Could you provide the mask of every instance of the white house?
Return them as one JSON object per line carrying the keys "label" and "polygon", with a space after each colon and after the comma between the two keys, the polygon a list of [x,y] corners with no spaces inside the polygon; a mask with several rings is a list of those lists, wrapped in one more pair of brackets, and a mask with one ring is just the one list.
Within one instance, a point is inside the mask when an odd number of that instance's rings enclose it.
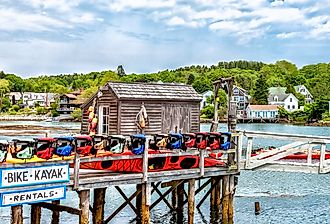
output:
{"label": "white house", "polygon": [[207,104],[207,98],[213,95],[213,91],[209,90],[210,91],[207,91],[203,93],[202,92],[202,97],[203,97],[201,102],[200,103],[200,109],[204,109],[202,108],[205,107]]}
{"label": "white house", "polygon": [[270,94],[268,97],[268,104],[271,105],[276,105],[284,107],[287,111],[292,112],[299,109],[298,106],[298,99],[291,93],[289,94]]}
{"label": "white house", "polygon": [[247,114],[247,118],[252,119],[261,119],[259,118],[268,119],[273,119],[277,118],[278,114],[278,105],[248,105],[247,109],[246,110]]}
{"label": "white house", "polygon": [[24,105],[28,106],[29,107],[33,107],[37,104],[39,104],[41,106],[49,106],[51,102],[54,102],[55,94],[53,93],[45,93],[25,92],[21,93],[19,92],[12,92],[8,94],[8,97],[11,99],[12,103],[16,104],[19,100],[22,100]]}
{"label": "white house", "polygon": [[303,95],[304,95],[305,99],[305,103],[312,103],[313,101],[313,97],[312,95],[307,88],[303,85],[297,85],[299,86],[294,86],[295,91]]}

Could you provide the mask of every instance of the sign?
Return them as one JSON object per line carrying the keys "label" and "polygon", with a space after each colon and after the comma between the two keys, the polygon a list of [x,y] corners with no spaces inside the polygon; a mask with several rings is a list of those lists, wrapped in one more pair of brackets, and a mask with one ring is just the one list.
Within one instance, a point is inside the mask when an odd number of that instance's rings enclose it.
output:
{"label": "sign", "polygon": [[24,204],[29,203],[35,203],[47,201],[57,200],[64,199],[66,196],[66,186],[62,186],[58,187],[53,187],[40,189],[36,189],[24,191],[14,192],[10,192],[2,193],[1,196],[0,202],[0,206],[12,206]]}
{"label": "sign", "polygon": [[69,168],[69,164],[60,164],[58,165],[51,165],[35,167],[13,168],[7,168],[1,169],[1,178],[0,188],[24,186],[43,184],[54,183],[68,182],[70,179]]}

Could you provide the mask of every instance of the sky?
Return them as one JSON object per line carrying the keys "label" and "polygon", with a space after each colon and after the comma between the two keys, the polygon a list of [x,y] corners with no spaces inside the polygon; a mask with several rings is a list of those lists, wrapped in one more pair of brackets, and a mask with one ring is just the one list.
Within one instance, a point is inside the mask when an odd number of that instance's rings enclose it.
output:
{"label": "sky", "polygon": [[127,73],[144,73],[196,64],[213,65],[220,61],[241,60],[254,60],[272,63],[278,60],[288,60],[300,66],[322,62],[330,62],[330,0],[188,0],[69,0],[0,0],[0,70],[26,77],[49,74],[87,73],[92,71],[115,70],[118,65],[123,65]]}

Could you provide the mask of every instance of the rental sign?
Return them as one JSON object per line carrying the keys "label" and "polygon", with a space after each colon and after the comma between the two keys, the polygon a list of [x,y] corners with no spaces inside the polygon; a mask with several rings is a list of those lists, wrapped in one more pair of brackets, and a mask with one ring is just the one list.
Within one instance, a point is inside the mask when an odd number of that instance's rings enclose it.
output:
{"label": "rental sign", "polygon": [[0,202],[0,206],[12,206],[29,203],[35,203],[47,201],[57,200],[64,199],[66,196],[66,186],[60,186],[58,187],[53,187],[41,189],[36,189],[24,191],[2,193],[1,195]]}
{"label": "rental sign", "polygon": [[1,179],[0,188],[16,187],[36,185],[44,184],[68,182],[70,179],[69,168],[69,164],[61,164],[57,165],[51,165],[35,167],[5,168],[1,169]]}

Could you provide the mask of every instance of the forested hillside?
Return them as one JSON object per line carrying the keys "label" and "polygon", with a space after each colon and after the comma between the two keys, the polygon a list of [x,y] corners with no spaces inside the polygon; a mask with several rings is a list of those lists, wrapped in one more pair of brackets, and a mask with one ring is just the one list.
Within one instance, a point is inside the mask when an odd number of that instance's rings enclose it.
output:
{"label": "forested hillside", "polygon": [[288,87],[289,91],[295,85],[304,84],[310,91],[316,99],[330,99],[330,63],[323,63],[312,65],[308,65],[298,69],[296,65],[286,61],[279,61],[274,64],[265,64],[261,62],[247,61],[235,61],[231,62],[220,62],[216,65],[208,66],[195,65],[187,67],[183,67],[173,70],[166,70],[155,73],[143,74],[130,74],[124,75],[123,68],[119,73],[112,71],[93,72],[86,74],[73,74],[45,76],[40,76],[33,78],[23,79],[17,74],[6,74],[5,71],[0,73],[0,92],[16,91],[23,92],[29,91],[34,92],[46,92],[64,93],[79,89],[84,89],[86,96],[93,92],[100,86],[111,80],[129,82],[153,82],[157,81],[168,82],[175,82],[191,84],[200,94],[212,88],[212,82],[221,77],[227,77],[234,76],[236,85],[248,90],[252,96],[258,95],[258,91],[262,88],[267,88],[271,86],[281,86]]}

